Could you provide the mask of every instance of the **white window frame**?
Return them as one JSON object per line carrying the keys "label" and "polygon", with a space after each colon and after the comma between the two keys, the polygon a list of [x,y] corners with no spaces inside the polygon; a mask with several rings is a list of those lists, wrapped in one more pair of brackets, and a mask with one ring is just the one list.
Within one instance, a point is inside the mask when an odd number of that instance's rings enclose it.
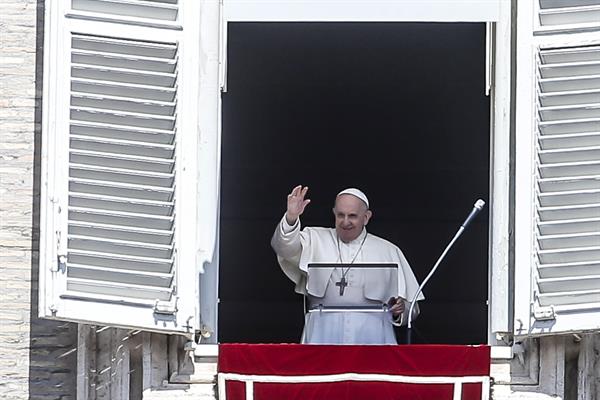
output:
{"label": "white window frame", "polygon": [[512,332],[513,315],[511,287],[511,273],[509,264],[510,242],[510,182],[510,148],[511,28],[511,0],[474,0],[462,1],[430,0],[362,1],[327,0],[318,2],[307,0],[223,0],[221,36],[221,49],[222,57],[221,74],[223,87],[226,91],[227,26],[229,22],[441,22],[487,22],[491,36],[488,40],[489,63],[488,70],[490,80],[482,90],[487,90],[491,84],[490,153],[489,245],[488,268],[489,285],[488,290],[488,343],[495,345],[506,345]]}
{"label": "white window frame", "polygon": [[490,192],[489,207],[490,213],[488,286],[488,344],[504,346],[511,342],[513,313],[511,286],[510,247],[511,189],[511,115],[512,51],[511,47],[512,29],[512,8],[511,1],[500,2],[499,19],[493,26],[493,60],[490,67],[492,72],[491,109],[490,127],[491,131],[490,152]]}
{"label": "white window frame", "polygon": [[225,16],[227,21],[277,22],[296,22],[300,21],[329,22],[440,22],[494,22],[499,20],[501,3],[509,3],[509,0],[385,0],[359,1],[333,0],[223,0]]}

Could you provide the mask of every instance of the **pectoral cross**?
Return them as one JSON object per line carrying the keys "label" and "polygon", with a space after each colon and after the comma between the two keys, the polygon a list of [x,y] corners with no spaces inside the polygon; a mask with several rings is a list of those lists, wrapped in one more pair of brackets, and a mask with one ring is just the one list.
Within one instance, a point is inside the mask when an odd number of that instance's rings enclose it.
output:
{"label": "pectoral cross", "polygon": [[340,290],[340,296],[343,296],[344,294],[345,287],[349,286],[348,285],[348,283],[343,275],[340,281],[335,283],[336,286],[339,286]]}

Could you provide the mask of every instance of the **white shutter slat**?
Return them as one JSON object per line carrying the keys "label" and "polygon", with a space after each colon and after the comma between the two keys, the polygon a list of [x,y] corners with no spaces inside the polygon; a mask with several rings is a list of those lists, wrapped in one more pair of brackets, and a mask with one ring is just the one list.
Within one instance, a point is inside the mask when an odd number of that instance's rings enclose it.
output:
{"label": "white shutter slat", "polygon": [[107,155],[101,152],[82,150],[72,150],[70,156],[69,161],[73,164],[81,164],[105,166],[111,166],[122,169],[141,170],[156,172],[168,173],[172,171],[174,166],[173,160],[165,159],[166,160],[147,158],[140,156],[133,156],[118,154],[113,154]]}
{"label": "white shutter slat", "polygon": [[[88,46],[82,47],[78,45],[77,50],[72,51],[72,62],[76,65],[90,65],[149,71],[167,73],[174,73],[176,68],[177,62],[170,53],[174,51],[175,47],[171,48],[163,48],[158,50],[163,50],[163,57],[157,57],[156,49],[152,49],[147,52],[140,51],[139,54],[135,54],[136,47],[130,46],[121,46],[123,49],[117,47],[122,41],[116,44],[112,44],[105,50],[98,47]],[[153,54],[154,56],[146,56],[147,53]],[[82,44],[80,40],[79,44]]]}
{"label": "white shutter slat", "polygon": [[594,76],[597,72],[600,65],[600,60],[593,60],[589,61],[564,62],[553,64],[546,64],[540,68],[540,75],[543,79],[547,78],[562,77],[571,77]]}
{"label": "white shutter slat", "polygon": [[81,208],[71,206],[69,209],[69,220],[73,221],[99,223],[136,228],[158,229],[168,231],[172,230],[174,221],[173,215],[163,216],[147,214],[122,212],[109,210],[104,210]]}
{"label": "white shutter slat", "polygon": [[578,104],[583,104],[596,102],[600,97],[600,90],[596,89],[589,89],[583,90],[566,91],[550,93],[540,94],[539,98],[541,106],[575,105]]}
{"label": "white shutter slat", "polygon": [[[551,306],[565,310],[600,301],[600,98],[598,88],[600,73],[600,46],[540,50],[538,60],[538,95],[536,200],[536,260],[534,298],[539,307]],[[540,12],[542,20],[550,21],[548,15],[564,13],[560,18],[591,10],[586,6],[557,9],[548,8],[548,13]]]}
{"label": "white shutter slat", "polygon": [[542,26],[555,25],[565,25],[589,23],[597,23],[600,18],[600,6],[596,5],[591,6],[571,7],[545,10],[540,12],[540,21]]}
{"label": "white shutter slat", "polygon": [[148,257],[139,257],[124,255],[119,255],[73,249],[69,252],[69,259],[68,263],[92,267],[104,267],[113,268],[117,267],[126,271],[154,272],[167,274],[172,272],[171,263],[172,265],[172,259],[159,259]]}
{"label": "white shutter slat", "polygon": [[589,119],[580,119],[560,121],[551,121],[547,122],[541,121],[539,124],[540,133],[543,135],[576,133],[584,133],[589,132],[591,133],[600,132],[600,119],[591,118]]}
{"label": "white shutter slat", "polygon": [[[593,45],[581,47],[573,48],[540,49],[540,58],[544,64],[540,66],[543,68],[547,65],[552,64],[577,62],[596,61],[600,61],[600,46],[594,46]],[[599,0],[589,0],[597,3]]]}
{"label": "white shutter slat", "polygon": [[539,157],[542,163],[552,163],[575,162],[589,161],[592,162],[600,160],[600,146],[589,146],[591,147],[569,148],[560,148],[549,150],[543,150],[539,152]]}
{"label": "white shutter slat", "polygon": [[[595,247],[586,247],[565,249],[547,250],[539,250],[539,257],[541,263],[559,263],[582,262],[589,262],[599,258],[600,256],[600,246]],[[543,292],[544,292],[544,288],[538,288]]]}
{"label": "white shutter slat", "polygon": [[76,264],[69,264],[69,268],[73,277],[79,279],[95,279],[110,282],[118,282],[137,285],[144,284],[159,287],[170,287],[173,278],[172,274],[146,272],[121,270],[116,268],[92,267],[88,265],[84,266],[80,266]]}
{"label": "white shutter slat", "polygon": [[542,9],[553,8],[560,8],[572,6],[580,6],[593,5],[598,4],[598,0],[540,0],[540,6]]}
{"label": "white shutter slat", "polygon": [[174,1],[154,1],[132,0],[72,0],[72,7],[74,10],[126,16],[169,21],[174,21],[177,19],[178,9]]}
{"label": "white shutter slat", "polygon": [[557,278],[538,279],[538,284],[547,292],[559,292],[573,291],[596,290],[600,287],[600,275],[594,276],[579,277]]}
{"label": "white shutter slat", "polygon": [[572,63],[591,61],[600,61],[600,46],[583,46],[585,47],[569,48],[547,49],[541,49],[539,55],[540,59],[544,64],[539,66],[541,71],[549,65],[553,65],[557,66],[562,63],[568,65]]}
{"label": "white shutter slat", "polygon": [[69,170],[70,176],[74,178],[80,178],[92,180],[110,181],[114,181],[122,183],[134,183],[139,185],[159,187],[173,187],[175,177],[173,173],[160,173],[148,171],[141,172],[134,170],[127,170],[108,167],[96,166],[91,166],[76,164],[71,164]]}
{"label": "white shutter slat", "polygon": [[70,137],[70,147],[74,149],[100,152],[134,157],[139,156],[145,156],[149,159],[153,158],[160,162],[164,162],[164,160],[172,160],[175,148],[173,144],[165,144],[149,143],[141,141],[113,139],[90,136],[83,136],[72,134]]}
{"label": "white shutter slat", "polygon": [[600,189],[595,190],[579,191],[556,193],[539,193],[538,198],[539,206],[544,207],[585,205],[599,202],[598,201],[598,196],[600,196]]}
{"label": "white shutter slat", "polygon": [[[552,7],[542,1],[542,7],[539,13],[540,23],[541,26],[557,26],[581,24],[597,24],[600,19],[600,1],[596,0],[588,0],[584,2],[573,1],[572,3],[564,4],[555,4],[559,7]],[[543,7],[545,3],[547,7]]]}
{"label": "white shutter slat", "polygon": [[600,218],[600,203],[594,204],[574,205],[554,207],[538,207],[538,215],[541,221],[554,220],[562,220],[586,218]]}
{"label": "white shutter slat", "polygon": [[171,102],[147,101],[140,101],[137,99],[132,99],[119,97],[103,96],[99,96],[91,94],[72,92],[72,104],[79,107],[86,108],[120,111],[124,111],[142,114],[153,114],[166,116],[173,115],[175,103]]}
{"label": "white shutter slat", "polygon": [[64,297],[72,296],[87,297],[92,294],[100,300],[103,298],[108,299],[112,299],[116,301],[121,301],[125,298],[153,301],[157,300],[164,301],[168,301],[172,295],[171,290],[167,288],[156,287],[148,285],[135,285],[128,283],[122,283],[104,282],[96,280],[90,280],[75,278],[70,278],[67,282],[67,289],[70,293]]}
{"label": "white shutter slat", "polygon": [[68,234],[69,248],[79,250],[83,250],[114,254],[134,256],[142,256],[163,259],[170,259],[173,254],[173,247],[170,245],[161,245],[145,242],[136,242],[129,240],[121,240],[114,237],[109,238],[97,237],[90,237]]}
{"label": "white shutter slat", "polygon": [[544,192],[550,192],[573,191],[591,189],[596,189],[600,180],[600,176],[593,176],[573,176],[553,178],[541,179],[538,180],[540,190]]}
{"label": "white shutter slat", "polygon": [[135,199],[129,198],[108,196],[103,194],[89,194],[81,193],[70,193],[69,198],[69,206],[83,208],[107,210],[146,214],[162,216],[168,216],[172,215],[174,207],[174,202],[163,202],[154,200],[150,201],[137,198]]}
{"label": "white shutter slat", "polygon": [[552,235],[540,236],[538,241],[541,249],[543,250],[550,249],[564,249],[575,248],[579,246],[594,247],[600,247],[600,232],[585,232],[579,233],[572,234]]}
{"label": "white shutter slat", "polygon": [[101,94],[120,97],[133,98],[170,102],[174,101],[176,91],[175,88],[155,86],[143,84],[135,84],[126,82],[106,81],[87,79],[79,79],[75,78],[71,80],[71,87],[72,91],[80,93]]}
{"label": "white shutter slat", "polygon": [[576,262],[566,263],[546,264],[539,267],[539,276],[542,278],[552,278],[576,276],[600,275],[600,262],[593,261],[595,262]]}
{"label": "white shutter slat", "polygon": [[152,114],[148,114],[121,112],[111,112],[100,109],[80,107],[71,107],[71,119],[76,121],[99,122],[107,124],[113,124],[125,126],[133,126],[143,128],[151,128],[169,130],[174,130],[175,117]]}
{"label": "white shutter slat", "polygon": [[116,197],[122,197],[143,200],[151,200],[163,202],[167,202],[172,201],[174,192],[173,188],[148,187],[146,186],[128,183],[110,182],[82,179],[75,179],[71,178],[69,181],[69,187],[70,193],[98,194]]}
{"label": "white shutter slat", "polygon": [[540,137],[540,147],[544,150],[560,149],[582,147],[600,147],[600,133],[596,132],[587,133],[550,135],[544,135]]}
{"label": "white shutter slat", "polygon": [[564,234],[588,232],[596,232],[600,223],[600,218],[587,218],[585,219],[563,220],[555,220],[539,222],[538,225],[539,232],[543,235]]}
{"label": "white shutter slat", "polygon": [[127,39],[121,39],[109,37],[101,37],[90,35],[81,35],[75,34],[72,38],[73,48],[72,53],[76,54],[81,51],[88,51],[100,53],[119,54],[129,57],[135,56],[156,59],[161,59],[165,62],[171,63],[177,60],[177,44],[151,42]]}
{"label": "white shutter slat", "polygon": [[545,92],[570,91],[582,90],[599,89],[600,87],[600,75],[596,74],[595,75],[573,76],[549,78],[543,78],[539,80],[540,88]]}
{"label": "white shutter slat", "polygon": [[540,108],[540,113],[544,121],[563,120],[569,120],[581,118],[596,118],[600,117],[600,106],[599,102],[594,104],[572,105],[545,107]]}
{"label": "white shutter slat", "polygon": [[107,239],[126,240],[143,243],[169,245],[173,242],[173,231],[168,231],[155,229],[128,227],[117,226],[108,224],[92,223],[88,223],[76,221],[70,221],[68,235],[103,238]]}
{"label": "white shutter slat", "polygon": [[576,162],[564,163],[550,164],[540,167],[540,176],[543,178],[562,177],[592,175],[600,175],[600,162],[592,161],[584,162]]}
{"label": "white shutter slat", "polygon": [[92,65],[90,64],[71,64],[71,73],[72,77],[76,78],[115,83],[141,85],[145,85],[151,87],[173,87],[176,77],[175,73],[168,73],[149,71],[141,69],[123,68],[116,68]]}
{"label": "white shutter slat", "polygon": [[145,128],[136,128],[99,123],[79,122],[73,121],[70,127],[70,132],[72,135],[85,136],[94,136],[100,138],[105,138],[118,139],[126,141],[132,141],[165,144],[172,144],[174,140],[174,132]]}
{"label": "white shutter slat", "polygon": [[553,306],[567,304],[575,309],[577,305],[587,305],[591,303],[600,303],[600,290],[583,290],[581,291],[571,291],[551,293],[544,293],[539,295],[538,299],[540,306]]}
{"label": "white shutter slat", "polygon": [[175,72],[176,61],[169,59],[167,60],[159,58],[125,56],[113,53],[106,53],[91,51],[80,50],[72,53],[72,61],[77,65],[95,65],[109,68],[122,69],[129,69],[140,70],[171,74]]}

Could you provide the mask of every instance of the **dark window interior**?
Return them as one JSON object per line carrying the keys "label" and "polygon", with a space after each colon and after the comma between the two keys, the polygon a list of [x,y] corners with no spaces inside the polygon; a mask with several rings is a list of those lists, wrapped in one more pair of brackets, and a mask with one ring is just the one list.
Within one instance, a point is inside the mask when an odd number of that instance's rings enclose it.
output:
{"label": "dark window interior", "polygon": [[[222,181],[221,200],[219,342],[299,342],[303,323],[302,297],[294,293],[293,285],[280,270],[269,243],[272,232],[285,210],[286,195],[297,184],[309,185],[312,202],[301,219],[304,225],[333,226],[332,206],[336,192],[348,186],[360,187],[369,197],[374,215],[368,230],[397,244],[403,250],[419,281],[423,280],[478,198],[489,199],[489,98],[485,96],[485,24],[476,23],[230,23],[228,35],[228,91],[223,96]],[[456,245],[426,288],[413,341],[419,343],[485,343],[487,328],[488,215],[487,207]],[[400,341],[405,332],[399,328]]]}

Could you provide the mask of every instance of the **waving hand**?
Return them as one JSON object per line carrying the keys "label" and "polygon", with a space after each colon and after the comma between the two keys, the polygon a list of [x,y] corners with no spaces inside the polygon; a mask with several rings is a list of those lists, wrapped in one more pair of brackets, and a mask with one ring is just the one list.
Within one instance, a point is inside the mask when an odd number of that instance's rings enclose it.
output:
{"label": "waving hand", "polygon": [[298,218],[304,211],[307,205],[310,203],[310,199],[305,199],[306,194],[308,190],[308,187],[304,187],[301,185],[297,185],[287,197],[287,205],[286,218],[287,222],[291,225],[295,224]]}

